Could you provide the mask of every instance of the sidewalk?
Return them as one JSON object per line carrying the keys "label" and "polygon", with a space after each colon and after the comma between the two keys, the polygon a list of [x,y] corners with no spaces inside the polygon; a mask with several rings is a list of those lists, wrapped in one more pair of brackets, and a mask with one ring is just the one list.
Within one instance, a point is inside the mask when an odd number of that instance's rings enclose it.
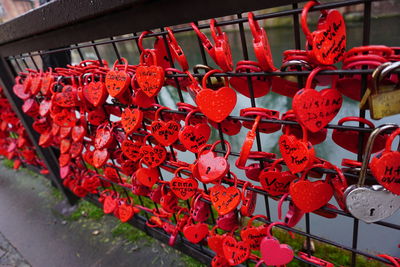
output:
{"label": "sidewalk", "polygon": [[16,171],[5,168],[1,162],[0,165],[0,266],[22,266],[45,267],[114,266],[185,266],[178,252],[156,241],[150,243],[146,240],[128,241],[121,237],[114,237],[111,230],[115,228],[119,221],[111,216],[104,216],[98,221],[81,218],[76,221],[66,220],[53,209],[57,202],[48,181],[41,177],[33,177],[24,171]]}

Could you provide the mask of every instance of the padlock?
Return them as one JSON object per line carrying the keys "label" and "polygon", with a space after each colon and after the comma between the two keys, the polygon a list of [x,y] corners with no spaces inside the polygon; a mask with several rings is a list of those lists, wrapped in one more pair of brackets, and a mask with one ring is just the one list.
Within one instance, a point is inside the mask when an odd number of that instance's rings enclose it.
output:
{"label": "padlock", "polygon": [[242,205],[240,208],[240,213],[242,216],[246,216],[248,217],[252,216],[253,213],[256,207],[257,199],[257,194],[254,190],[248,189],[248,187],[253,187],[250,182],[245,182],[242,189]]}
{"label": "padlock", "polygon": [[400,128],[397,128],[390,136],[386,142],[386,146],[383,152],[377,155],[371,160],[370,167],[372,173],[377,181],[388,190],[396,195],[400,195],[400,151],[392,151],[391,147],[394,140],[400,133]]}
{"label": "padlock", "polygon": [[217,184],[209,189],[209,194],[211,202],[214,208],[215,208],[219,215],[224,215],[229,213],[237,208],[240,203],[242,199],[242,195],[240,191],[237,187],[237,177],[234,173],[230,172],[229,174],[234,180],[234,185],[232,186],[226,187],[221,184]]}
{"label": "padlock", "polygon": [[311,33],[307,25],[307,15],[311,7],[321,4],[317,1],[313,0],[308,2],[304,7],[301,16],[301,26],[307,41],[306,48],[314,62],[320,65],[330,65],[336,63],[341,60],[346,49],[346,28],[344,19],[340,12],[334,9],[326,10],[320,10],[321,14],[317,24],[317,29]]}
{"label": "padlock", "polygon": [[182,49],[177,42],[177,41],[172,30],[168,27],[164,29],[167,30],[168,36],[167,34],[167,39],[169,47],[170,52],[172,57],[172,59],[177,61],[181,67],[183,71],[187,71],[189,68],[187,60],[185,55]]}
{"label": "padlock", "polygon": [[195,125],[190,125],[190,119],[194,113],[198,112],[198,109],[194,109],[188,113],[185,119],[185,126],[180,129],[179,134],[179,138],[180,142],[184,145],[184,147],[193,153],[197,153],[202,146],[207,143],[211,133],[210,127],[205,123],[199,123]]}
{"label": "padlock", "polygon": [[210,205],[203,200],[201,199],[202,195],[203,194],[198,194],[197,196],[192,198],[192,200],[190,214],[193,219],[194,220],[198,222],[203,222],[207,220],[210,215],[210,209],[211,209]]}
{"label": "padlock", "polygon": [[183,231],[182,231],[186,239],[187,239],[192,243],[196,244],[199,243],[208,236],[209,232],[208,225],[205,223],[200,222],[200,223],[195,224],[191,216],[187,221],[186,225],[183,227]]}
{"label": "padlock", "polygon": [[[365,149],[370,133],[351,130],[334,129],[332,133],[332,139],[336,144],[349,151],[355,153],[359,153],[358,141],[361,134],[363,137],[362,153],[364,153]],[[338,125],[341,126],[346,122],[359,122],[365,124],[370,128],[374,130],[375,126],[372,122],[363,118],[357,117],[346,117],[342,118],[338,121]],[[386,140],[388,136],[386,135],[378,135],[375,140],[372,150],[372,154],[382,150],[384,148]]]}
{"label": "padlock", "polygon": [[247,226],[243,227],[240,232],[241,237],[243,241],[248,242],[252,250],[259,250],[261,241],[268,233],[267,228],[268,230],[268,224],[263,223],[263,224],[256,226],[251,225],[254,221],[254,220],[262,218],[262,219],[267,220],[269,219],[266,216],[262,215],[255,215],[248,221]]}
{"label": "padlock", "polygon": [[344,193],[347,209],[353,216],[365,222],[370,223],[382,220],[394,214],[400,207],[400,197],[390,192],[380,185],[366,186],[364,185],[366,177],[368,165],[370,159],[372,147],[376,136],[385,131],[395,129],[399,126],[393,125],[383,125],[374,130],[371,134],[368,141],[363,159],[363,163],[361,169],[358,183],[348,187]]}
{"label": "padlock", "polygon": [[[157,65],[157,57],[155,52],[149,49],[145,49],[141,54],[140,59],[140,63],[136,70],[135,77],[141,91],[145,93],[149,97],[153,97],[157,95],[161,89],[164,83],[164,78],[165,74],[164,70],[161,66]],[[150,62],[149,58],[152,58],[151,64]]]}
{"label": "padlock", "polygon": [[393,63],[389,63],[382,71],[378,71],[373,73],[373,84],[371,94],[368,98],[370,113],[371,118],[375,119],[379,119],[400,113],[400,88],[394,88],[391,90],[382,92],[380,89],[380,81],[394,70],[400,69],[400,62],[395,62]]}
{"label": "padlock", "polygon": [[[198,189],[198,183],[196,179],[194,179],[190,169],[187,167],[181,167],[175,170],[173,179],[169,182],[169,185],[170,189],[179,199],[186,200],[190,198],[195,195]],[[184,178],[180,177],[183,172],[181,171],[186,171],[185,174],[190,176],[188,178]]]}
{"label": "padlock", "polygon": [[226,214],[218,216],[216,223],[217,227],[223,230],[228,232],[232,231],[238,227],[239,223],[238,214],[236,210],[235,210]]}
{"label": "padlock", "polygon": [[169,108],[165,107],[159,107],[156,112],[154,121],[151,124],[151,133],[153,137],[157,140],[157,142],[164,146],[169,146],[173,144],[178,138],[179,132],[181,128],[181,125],[177,122],[173,120],[170,120],[167,122],[160,120],[160,112],[164,110],[170,110]]}

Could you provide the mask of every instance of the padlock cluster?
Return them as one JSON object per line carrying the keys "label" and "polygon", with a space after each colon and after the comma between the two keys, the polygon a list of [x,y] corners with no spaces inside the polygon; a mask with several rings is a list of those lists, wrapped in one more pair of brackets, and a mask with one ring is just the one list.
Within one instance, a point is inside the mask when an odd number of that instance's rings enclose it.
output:
{"label": "padlock cluster", "polygon": [[3,91],[3,88],[0,87],[0,116],[1,120],[0,127],[0,155],[8,159],[13,161],[13,169],[19,169],[21,165],[31,165],[39,168],[42,174],[47,174],[48,172],[43,163],[38,156],[22,124],[12,109],[10,104]]}
{"label": "padlock cluster", "polygon": [[[35,119],[34,128],[40,134],[39,145],[59,147],[60,174],[64,185],[81,198],[89,194],[98,195],[105,213],[112,213],[125,223],[139,212],[152,213],[146,225],[164,229],[170,236],[169,244],[173,245],[179,233],[192,243],[206,243],[216,254],[212,262],[213,266],[238,265],[249,258],[269,265],[285,265],[293,259],[295,252],[272,237],[271,227],[278,225],[293,227],[309,212],[328,218],[336,218],[335,210],[341,209],[367,222],[375,222],[390,216],[400,208],[400,153],[391,149],[391,144],[400,131],[398,126],[375,128],[373,123],[363,118],[353,117],[342,118],[332,134],[334,143],[354,153],[359,153],[359,139],[364,153],[379,153],[369,164],[344,159],[343,166],[354,168],[363,166],[364,180],[368,166],[380,186],[369,187],[349,181],[342,169],[317,156],[313,146],[323,142],[327,136],[327,126],[341,109],[343,95],[370,107],[374,119],[398,113],[395,107],[384,106],[382,102],[398,99],[398,90],[384,91],[394,96],[378,100],[379,84],[394,85],[398,83],[397,76],[390,74],[399,67],[397,50],[384,46],[356,47],[346,52],[345,22],[338,10],[322,10],[318,29],[311,33],[307,26],[307,12],[317,1],[311,1],[303,8],[302,27],[307,39],[307,50],[285,50],[281,70],[274,67],[265,30],[260,26],[252,13],[247,14],[253,40],[253,47],[257,61],[239,61],[234,69],[228,38],[213,18],[210,22],[212,42],[195,24],[191,25],[203,44],[205,50],[221,69],[206,68],[205,75],[191,73],[186,58],[171,29],[167,28],[166,43],[162,37],[155,36],[154,48],[144,48],[142,42],[151,32],[143,32],[138,41],[141,52],[139,65],[130,65],[125,58],[119,58],[111,68],[105,60],[86,60],[77,65],[43,71],[27,70],[16,78],[14,93],[24,101],[23,111]],[[292,109],[281,115],[278,111],[255,107],[243,108],[238,115],[231,114],[237,103],[237,93],[252,98],[263,97],[271,91],[292,98]],[[276,200],[280,200],[279,215],[283,200],[291,200],[284,222],[272,222],[264,215],[254,215],[258,191]],[[228,158],[233,156],[229,142],[223,139],[210,143],[212,127],[229,136],[237,135],[243,126],[249,130],[235,164],[243,173],[232,172]],[[157,95],[166,84],[176,87],[179,93],[191,95],[196,105],[179,102],[175,110],[158,104]],[[283,131],[278,141],[281,159],[276,154],[263,151],[252,151],[253,144],[258,134],[268,134]],[[359,73],[342,76],[320,74],[325,71],[336,71],[335,63],[343,61],[343,70],[376,70],[373,75],[363,72],[372,88],[361,102],[361,78]],[[368,125],[372,130],[352,131],[341,124],[352,121]],[[194,153],[196,159],[192,162],[181,161],[176,150]],[[330,264],[323,260],[298,252],[301,259],[318,264]],[[299,71],[310,71],[304,87],[293,73]],[[155,206],[150,207],[138,202],[137,196],[148,197]],[[246,225],[240,225],[240,217],[252,217]],[[315,86],[326,86],[330,84],[329,88],[317,91]],[[364,199],[378,199],[382,199],[382,204]],[[383,211],[375,205],[391,206]],[[163,176],[169,172],[173,174],[172,180]],[[340,207],[329,203],[333,197]],[[212,230],[207,222],[213,221],[217,214]],[[255,219],[264,223],[254,227]],[[180,65],[180,69],[173,68],[174,64]]]}

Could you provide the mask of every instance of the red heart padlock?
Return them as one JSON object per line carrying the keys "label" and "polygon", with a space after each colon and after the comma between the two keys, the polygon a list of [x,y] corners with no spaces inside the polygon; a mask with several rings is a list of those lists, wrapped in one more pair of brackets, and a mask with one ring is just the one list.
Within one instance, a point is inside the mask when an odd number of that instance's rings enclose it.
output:
{"label": "red heart padlock", "polygon": [[105,85],[103,82],[99,81],[95,82],[96,81],[91,81],[90,83],[83,87],[83,95],[89,103],[90,103],[95,107],[97,107],[103,104],[106,100],[108,96],[107,90]]}
{"label": "red heart padlock", "polygon": [[61,107],[68,108],[74,107],[79,105],[78,97],[77,96],[77,92],[76,88],[70,85],[66,85],[62,90],[62,92],[56,93],[54,94],[52,99],[53,103]]}
{"label": "red heart padlock", "polygon": [[70,150],[71,144],[71,140],[67,139],[62,139],[60,143],[60,153],[62,154],[66,153]]}
{"label": "red heart padlock", "polygon": [[104,198],[103,207],[103,209],[104,213],[109,214],[113,212],[117,207],[117,198],[116,200],[113,196],[109,195]]}
{"label": "red heart padlock", "polygon": [[202,199],[201,200],[202,194],[198,194],[197,196],[192,198],[191,204],[190,215],[193,220],[199,222],[203,222],[207,220],[210,215],[211,206],[207,203]]}
{"label": "red heart padlock", "polygon": [[106,76],[105,79],[105,85],[110,96],[114,97],[118,97],[124,94],[124,93],[128,88],[130,83],[130,79],[131,79],[128,73],[127,74],[128,63],[126,59],[124,58],[119,59],[124,63],[124,70],[117,70],[116,65],[118,62],[118,60],[115,61],[114,65],[112,70],[108,71]]}
{"label": "red heart padlock", "polygon": [[[155,168],[150,168],[140,167],[136,170],[135,175],[135,176],[138,181],[141,184],[150,188],[152,188],[154,184],[158,181],[160,176],[159,171]],[[139,167],[141,164],[142,163],[139,163]]]}
{"label": "red heart padlock", "polygon": [[29,98],[25,100],[23,105],[22,106],[22,111],[28,115],[32,117],[36,117],[38,115],[39,107],[38,103],[37,103],[36,99],[33,98]]}
{"label": "red heart padlock", "polygon": [[238,212],[235,210],[232,211],[224,215],[219,215],[216,222],[217,227],[227,232],[231,232],[237,229],[239,224]]}
{"label": "red heart padlock", "polygon": [[[140,59],[140,65],[137,67],[135,76],[138,84],[140,88],[148,97],[152,97],[157,95],[163,85],[164,81],[164,77],[165,73],[163,68],[157,65],[157,60],[155,52],[151,50],[147,49],[142,52]],[[150,55],[153,59],[153,65],[145,65],[145,56],[150,57]]]}
{"label": "red heart padlock", "polygon": [[76,121],[76,117],[75,112],[70,111],[66,109],[63,109],[62,111],[54,116],[54,121],[58,126],[65,127],[72,127],[74,126]]}
{"label": "red heart padlock", "polygon": [[166,191],[165,183],[164,185],[163,183],[161,190],[162,196],[160,200],[160,204],[164,211],[165,210],[167,212],[173,213],[177,211],[178,208],[179,210],[178,203],[178,199],[170,190]]}
{"label": "red heart padlock", "polygon": [[312,165],[315,158],[315,153],[314,149],[311,144],[307,140],[307,135],[306,131],[303,126],[303,139],[301,140],[297,139],[294,135],[289,135],[283,134],[279,139],[279,149],[284,160],[287,166],[292,173],[297,173],[302,171],[308,167]]}
{"label": "red heart padlock", "polygon": [[124,130],[127,135],[131,134],[132,133],[138,128],[141,126],[143,117],[143,112],[139,109],[135,109],[125,108],[121,116],[121,123]]}
{"label": "red heart padlock", "polygon": [[313,70],[308,77],[305,88],[297,92],[293,99],[292,108],[299,122],[305,126],[309,130],[313,132],[317,132],[328,124],[337,114],[341,108],[343,99],[340,93],[336,88],[337,76],[334,76],[331,88],[323,90],[319,92],[312,88],[312,81],[319,71],[330,69],[336,69],[333,67],[324,67],[318,67]]}
{"label": "red heart padlock", "polygon": [[224,258],[226,257],[219,255],[215,255],[217,256],[214,256],[211,262],[211,266],[214,267],[228,267],[230,266],[229,262]]}
{"label": "red heart padlock", "polygon": [[215,122],[220,122],[224,120],[232,111],[236,105],[237,98],[236,94],[234,90],[228,86],[228,81],[229,80],[225,79],[225,86],[215,91],[211,90],[206,87],[206,82],[208,78],[211,74],[218,73],[222,72],[219,70],[210,70],[204,77],[202,81],[202,85],[203,89],[196,95],[196,103],[203,114],[207,116],[211,120]]}
{"label": "red heart padlock", "polygon": [[118,206],[117,210],[118,214],[118,217],[123,223],[129,221],[132,217],[134,214],[134,210],[132,206],[126,203],[122,203]]}
{"label": "red heart padlock", "polygon": [[215,232],[217,228],[217,226],[215,226],[211,229],[209,237],[207,239],[208,247],[209,245],[210,249],[214,251],[217,255],[223,255],[223,242],[227,234],[219,235]]}
{"label": "red heart padlock", "polygon": [[181,127],[180,124],[173,120],[167,122],[161,121],[159,119],[159,115],[162,110],[170,109],[165,107],[161,107],[159,108],[158,108],[155,114],[155,120],[152,122],[151,127],[152,136],[162,145],[165,146],[169,146],[173,144],[178,138],[179,131]]}
{"label": "red heart padlock", "polygon": [[195,244],[199,243],[201,241],[207,237],[209,233],[208,225],[206,223],[202,223],[194,224],[193,223],[191,219],[189,219],[189,223],[183,227],[183,233],[186,239]]}
{"label": "red heart padlock", "polygon": [[308,180],[306,180],[307,174],[312,168],[319,167],[326,167],[320,164],[317,164],[312,166],[303,172],[300,180],[294,181],[290,184],[289,190],[290,194],[295,205],[303,211],[306,212],[311,212],[316,210],[327,204],[333,195],[333,190],[331,185],[325,181],[316,181],[312,182]]}
{"label": "red heart padlock", "polygon": [[[214,186],[209,190],[210,192],[210,197],[212,204],[217,211],[219,215],[224,215],[232,211],[240,204],[241,200],[241,194],[240,190],[236,187],[235,186],[231,186],[227,188],[220,184]],[[236,176],[235,178],[235,182],[237,182]],[[234,176],[232,172],[231,175],[233,175]]]}
{"label": "red heart padlock", "polygon": [[105,113],[103,109],[99,108],[93,110],[89,112],[88,111],[88,116],[87,118],[90,123],[96,126],[98,126],[104,122],[107,118],[108,117]]}
{"label": "red heart padlock", "polygon": [[301,26],[307,40],[307,44],[306,46],[313,60],[323,65],[331,65],[341,60],[346,49],[346,31],[345,22],[340,12],[334,9],[328,10],[321,10],[321,15],[318,21],[317,30],[311,33],[307,25],[307,19],[308,11],[314,6],[320,3],[317,1],[310,1],[304,6],[301,17]]}
{"label": "red heart padlock", "polygon": [[224,157],[217,156],[215,152],[213,151],[218,144],[222,142],[219,140],[212,145],[211,149],[207,151],[202,152],[207,146],[203,146],[199,152],[199,157],[197,161],[197,168],[199,176],[198,178],[204,183],[209,183],[218,180],[227,174],[229,170],[229,163],[227,159],[230,153],[230,145],[227,141],[223,141],[226,146],[226,153]]}
{"label": "red heart padlock", "polygon": [[96,134],[94,141],[94,145],[96,149],[108,148],[112,143],[114,139],[113,134],[113,127],[111,127],[106,123],[97,127]]}
{"label": "red heart padlock", "polygon": [[223,244],[223,250],[225,257],[228,261],[230,265],[237,265],[245,261],[249,257],[250,253],[250,248],[248,243],[243,241],[238,241],[232,236],[228,236],[224,239]]}
{"label": "red heart padlock", "polygon": [[268,226],[267,224],[263,224],[258,226],[257,227],[252,225],[252,224],[255,219],[262,218],[266,220],[268,220],[267,216],[261,215],[258,215],[254,216],[248,221],[247,226],[243,227],[240,232],[240,235],[243,241],[248,243],[250,247],[251,250],[259,250],[261,241],[264,237],[268,235]]}
{"label": "red heart padlock", "polygon": [[[332,139],[336,144],[349,151],[355,153],[359,153],[359,148],[358,143],[361,134],[363,137],[362,153],[364,153],[366,145],[370,135],[370,133],[351,130],[334,129],[332,133]],[[386,141],[388,136],[385,134],[381,134],[376,137],[373,145],[371,153],[375,153],[384,149]],[[338,121],[338,125],[342,126],[345,122],[349,122],[353,121],[356,122],[360,122],[368,126],[369,128],[374,129],[375,125],[370,121],[363,118],[350,116],[352,117],[347,117],[343,118]]]}
{"label": "red heart padlock", "polygon": [[388,190],[395,194],[400,195],[400,151],[392,151],[391,147],[394,140],[396,136],[400,135],[400,128],[397,128],[389,137],[386,143],[385,150],[381,153],[373,158],[370,164],[371,171],[378,182],[384,187]]}
{"label": "red heart padlock", "polygon": [[71,133],[71,137],[74,142],[78,142],[83,140],[83,139],[86,134],[86,128],[82,125],[74,125],[76,126],[72,127]]}
{"label": "red heart padlock", "polygon": [[[149,145],[143,145],[140,149],[141,158],[146,165],[152,168],[154,168],[158,166],[163,163],[166,158],[167,153],[164,147],[157,145],[153,147]],[[145,140],[142,142],[145,143]]]}
{"label": "red heart padlock", "polygon": [[133,161],[137,161],[139,160],[141,155],[140,152],[140,148],[142,147],[143,143],[140,141],[133,142],[133,141],[126,139],[121,143],[121,149],[124,155],[128,158]]}
{"label": "red heart padlock", "polygon": [[30,91],[29,90],[25,90],[24,85],[20,82],[22,77],[18,76],[15,79],[15,85],[13,86],[13,90],[14,94],[18,96],[20,99],[24,100],[30,97],[31,95]]}
{"label": "red heart padlock", "polygon": [[271,166],[262,170],[259,177],[260,182],[264,190],[268,192],[272,196],[277,196],[285,194],[289,192],[289,187],[291,182],[295,180],[298,177],[287,171],[283,172],[276,168],[277,164],[281,163],[284,159],[276,159]]}
{"label": "red heart padlock", "polygon": [[45,118],[41,118],[39,119],[34,121],[33,125],[32,123],[32,127],[36,132],[40,133],[43,133],[47,131],[50,127],[50,125],[47,119]]}
{"label": "red heart padlock", "polygon": [[39,115],[43,117],[46,116],[47,116],[51,109],[52,101],[47,99],[43,99],[40,104],[39,107]]}
{"label": "red heart padlock", "polygon": [[185,146],[185,148],[194,153],[197,153],[202,146],[207,143],[211,133],[211,129],[208,125],[204,123],[200,123],[194,126],[190,124],[190,117],[199,110],[195,109],[188,113],[185,119],[185,126],[180,130],[179,135],[179,139],[181,143]]}
{"label": "red heart padlock", "polygon": [[110,155],[107,149],[95,149],[93,153],[93,166],[97,168],[99,168],[103,166],[107,161],[108,160]]}
{"label": "red heart padlock", "polygon": [[[246,108],[241,110],[240,112],[240,116],[252,118],[255,118],[256,116],[260,116],[260,119],[273,120],[279,120],[279,112],[274,110],[271,110],[263,108],[252,107],[250,108]],[[281,124],[279,123],[267,122],[260,121],[258,124],[257,129],[259,132],[266,133],[272,133],[277,131],[281,129]],[[253,121],[243,121],[242,125],[248,129],[252,129],[253,125]]]}
{"label": "red heart padlock", "polygon": [[240,132],[242,125],[241,121],[237,119],[228,117],[219,123],[214,122],[210,120],[209,122],[211,126],[218,130],[222,130],[223,133],[228,135],[231,136],[237,135]]}
{"label": "red heart padlock", "polygon": [[[197,191],[198,187],[198,183],[193,177],[189,168],[185,167],[179,167],[174,173],[174,177],[169,183],[171,191],[179,198],[185,200],[186,200],[195,195]],[[180,171],[185,170],[189,173],[189,178],[182,178],[178,176],[180,172]]]}
{"label": "red heart padlock", "polygon": [[69,152],[71,156],[71,158],[76,158],[81,155],[82,152],[84,147],[82,143],[78,142],[72,142],[70,147]]}

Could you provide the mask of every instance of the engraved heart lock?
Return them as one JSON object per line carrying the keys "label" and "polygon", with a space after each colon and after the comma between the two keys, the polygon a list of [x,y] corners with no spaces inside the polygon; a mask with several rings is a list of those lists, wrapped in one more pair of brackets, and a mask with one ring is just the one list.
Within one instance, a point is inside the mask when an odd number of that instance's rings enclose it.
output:
{"label": "engraved heart lock", "polygon": [[[165,73],[163,68],[157,65],[157,60],[156,55],[154,51],[149,49],[145,49],[141,54],[140,59],[140,65],[137,67],[135,75],[136,80],[140,88],[148,97],[152,97],[157,95],[164,83],[164,77]],[[153,60],[151,66],[148,62],[149,60],[145,58],[152,57]]]}
{"label": "engraved heart lock", "polygon": [[315,152],[310,142],[307,141],[307,131],[304,126],[300,125],[303,131],[303,139],[297,139],[294,135],[290,135],[284,134],[279,138],[279,149],[284,160],[287,166],[292,173],[297,173],[302,171],[312,165],[315,159]]}
{"label": "engraved heart lock", "polygon": [[125,108],[122,113],[121,118],[121,123],[124,130],[127,135],[129,135],[142,126],[143,114],[143,113],[140,109],[136,108],[136,109]]}
{"label": "engraved heart lock", "polygon": [[172,213],[176,212],[179,208],[178,203],[178,199],[174,193],[170,190],[167,190],[166,185],[167,184],[163,184],[161,187],[161,190],[162,196],[160,200],[160,204],[163,210],[167,212]]}
{"label": "engraved heart lock", "polygon": [[[263,96],[269,93],[271,84],[271,78],[267,76],[260,76],[235,76],[230,78],[229,81],[230,85],[238,92],[245,96],[249,97],[250,99],[253,94],[253,98],[258,98]],[[249,73],[262,72],[261,68],[257,62],[249,61],[239,61],[236,66],[235,73]]]}
{"label": "engraved heart lock", "polygon": [[210,249],[214,251],[217,255],[223,256],[224,255],[223,248],[223,242],[225,238],[227,235],[227,233],[220,235],[216,233],[216,229],[219,228],[215,225],[210,231],[210,233],[207,239],[207,243]]}
{"label": "engraved heart lock", "polygon": [[[53,104],[57,105],[64,108],[70,108],[74,107],[79,106],[79,102],[77,94],[77,90],[74,84],[72,85],[64,85],[61,92],[56,92],[54,91],[55,87],[52,88],[52,94],[53,92],[52,100]],[[74,81],[73,78],[72,81]]]}
{"label": "engraved heart lock", "polygon": [[229,267],[230,265],[229,263],[224,256],[218,255],[216,255],[216,257],[215,255],[211,261],[211,266],[214,267]]}
{"label": "engraved heart lock", "polygon": [[220,179],[225,176],[228,172],[230,167],[229,163],[227,159],[230,153],[231,148],[229,143],[226,141],[223,143],[226,148],[226,152],[224,157],[217,156],[216,152],[214,151],[216,146],[221,143],[221,140],[218,140],[211,146],[210,150],[204,150],[209,147],[205,144],[200,150],[198,159],[196,165],[199,177],[197,178],[204,183],[208,183],[216,181]]}
{"label": "engraved heart lock", "polygon": [[282,172],[280,168],[277,168],[278,164],[283,163],[283,158],[274,161],[270,167],[264,168],[261,172],[259,176],[259,180],[263,188],[269,195],[274,196],[279,196],[285,194],[289,192],[289,187],[292,181],[294,181],[297,177],[297,176],[288,171]]}
{"label": "engraved heart lock", "polygon": [[118,202],[118,206],[116,209],[117,216],[120,220],[123,223],[128,221],[132,218],[135,213],[133,206],[129,203],[127,203],[127,201],[120,199]]}
{"label": "engraved heart lock", "polygon": [[299,180],[292,181],[289,188],[289,192],[295,205],[300,209],[305,212],[312,212],[322,207],[329,202],[333,195],[333,189],[331,185],[326,181],[317,180],[312,182],[306,179],[309,171],[314,168],[321,167],[326,167],[326,165],[320,164],[314,164],[303,172]]}
{"label": "engraved heart lock", "polygon": [[[179,198],[183,200],[186,200],[195,195],[197,191],[198,187],[198,183],[193,177],[191,173],[191,170],[187,167],[181,167],[177,169],[176,169],[174,173],[174,178],[170,181],[169,185],[172,192]],[[181,178],[180,175],[184,169],[185,170],[185,174],[190,176],[188,177],[190,178]]]}
{"label": "engraved heart lock", "polygon": [[173,120],[166,122],[159,120],[160,116],[160,112],[164,110],[170,110],[169,108],[165,107],[159,107],[156,112],[155,115],[155,119],[151,124],[151,131],[152,135],[161,145],[165,146],[169,146],[173,144],[178,138],[179,132],[181,128],[181,125],[177,122]]}
{"label": "engraved heart lock", "polygon": [[29,98],[25,100],[23,105],[22,106],[22,111],[26,114],[32,117],[34,117],[38,116],[39,112],[39,105],[35,98]]}
{"label": "engraved heart lock", "polygon": [[105,148],[101,149],[95,149],[93,153],[93,166],[97,168],[99,168],[103,166],[108,160],[110,156],[110,154],[107,149],[108,148]]}
{"label": "engraved heart lock", "polygon": [[313,0],[308,2],[304,7],[301,16],[301,26],[307,41],[306,47],[312,59],[316,62],[323,65],[331,65],[341,60],[346,48],[346,28],[344,19],[340,12],[334,9],[326,10],[321,10],[321,15],[318,21],[316,30],[311,33],[307,25],[307,16],[310,8],[320,4],[318,1]]}
{"label": "engraved heart lock", "polygon": [[88,112],[87,120],[92,124],[96,126],[98,126],[107,120],[108,116],[104,111],[103,109],[99,108],[92,110]]}
{"label": "engraved heart lock", "polygon": [[228,86],[228,80],[229,79],[225,78],[225,86],[215,91],[206,87],[206,82],[210,75],[216,73],[220,73],[223,71],[217,70],[212,70],[207,72],[202,81],[202,88],[196,96],[195,101],[202,113],[208,117],[211,120],[218,123],[222,121],[229,116],[233,109],[235,108],[237,100],[236,92]]}
{"label": "engraved heart lock", "polygon": [[185,119],[185,125],[179,132],[179,139],[181,143],[185,146],[185,148],[193,153],[197,153],[202,146],[207,143],[211,133],[210,127],[205,123],[199,123],[195,125],[190,125],[190,119],[194,113],[198,112],[198,109],[194,109],[188,113]]}
{"label": "engraved heart lock", "polygon": [[326,66],[322,67],[318,67],[313,70],[308,77],[305,87],[295,94],[292,104],[293,110],[299,122],[312,132],[316,132],[325,127],[337,114],[341,108],[343,99],[340,93],[336,88],[337,76],[332,76],[332,83],[331,88],[322,90],[319,92],[312,88],[312,82],[315,76],[322,70],[331,70],[336,68],[330,66]]}
{"label": "engraved heart lock", "polygon": [[205,223],[200,223],[194,224],[193,220],[190,216],[187,223],[183,228],[183,233],[186,239],[195,244],[199,243],[200,242],[208,236],[209,232],[208,225]]}
{"label": "engraved heart lock", "polygon": [[350,186],[346,190],[344,194],[348,211],[355,217],[365,222],[370,223],[379,221],[388,217],[395,213],[400,207],[400,197],[390,192],[380,185],[366,186],[364,185],[366,177],[368,165],[370,159],[372,147],[375,139],[381,132],[398,128],[398,126],[388,124],[390,125],[383,125],[375,129],[370,136],[365,150],[366,152],[361,169],[358,183]]}
{"label": "engraved heart lock", "polygon": [[288,226],[284,223],[280,222],[276,222],[270,224],[267,229],[267,236],[262,239],[260,245],[260,250],[263,262],[267,265],[278,266],[287,264],[292,261],[294,257],[294,253],[292,248],[288,245],[279,243],[281,242],[272,236],[272,227],[278,225]]}
{"label": "engraved heart lock", "polygon": [[400,195],[400,151],[391,151],[392,144],[394,140],[400,133],[400,128],[397,128],[390,136],[386,142],[385,150],[377,155],[373,158],[370,164],[371,171],[377,181],[384,187],[391,192],[397,195]]}
{"label": "engraved heart lock", "polygon": [[143,142],[141,141],[136,141],[134,142],[128,139],[125,139],[121,144],[121,149],[124,155],[128,158],[133,161],[137,161],[141,158],[140,149],[143,145]]}
{"label": "engraved heart lock", "polygon": [[237,265],[247,260],[250,255],[250,247],[248,243],[243,241],[237,241],[235,237],[233,235],[229,235],[225,237],[225,238],[222,245],[225,258],[226,258],[231,266],[233,265]]}
{"label": "engraved heart lock", "polygon": [[267,217],[263,215],[258,215],[254,216],[248,221],[247,226],[243,227],[240,232],[240,235],[243,241],[248,243],[250,247],[251,250],[259,250],[260,248],[260,244],[263,238],[268,235],[268,225],[264,223],[260,225],[256,226],[252,225],[254,221],[254,220],[262,218],[263,219],[268,221]]}
{"label": "engraved heart lock", "polygon": [[145,145],[145,144],[147,140],[151,135],[146,135],[143,140],[143,144],[139,151],[140,152],[140,156],[144,163],[148,166],[152,168],[154,168],[158,166],[163,163],[166,159],[167,155],[167,151],[166,150],[163,146],[157,145],[156,144],[153,148],[151,145]]}
{"label": "engraved heart lock", "polygon": [[30,91],[28,90],[25,91],[23,83],[21,81],[21,77],[19,76],[18,75],[15,79],[15,83],[13,87],[13,91],[15,95],[17,95],[20,99],[24,100],[30,97],[31,95]]}
{"label": "engraved heart lock", "polygon": [[109,148],[113,142],[114,141],[113,126],[109,125],[111,124],[107,122],[97,127],[95,136],[94,141],[94,145],[96,149],[98,149]]}
{"label": "engraved heart lock", "polygon": [[122,96],[129,86],[131,77],[129,75],[127,71],[128,67],[128,62],[123,56],[120,60],[124,63],[124,69],[122,70],[117,69],[118,60],[115,61],[112,70],[108,71],[105,78],[105,81],[104,81],[108,94],[113,97],[118,97]]}
{"label": "engraved heart lock", "polygon": [[[353,153],[358,153],[359,151],[358,141],[362,134],[363,145],[362,143],[363,150],[361,151],[364,153],[370,134],[369,132],[362,132],[351,130],[333,129],[332,135],[332,139],[336,144],[349,151]],[[363,118],[350,116],[352,117],[347,117],[343,118],[338,121],[338,125],[341,126],[347,122],[359,122],[364,124],[368,126],[369,128],[374,129],[375,125],[370,121]],[[375,153],[384,149],[385,145],[388,135],[382,134],[377,136],[373,144],[372,153]]]}
{"label": "engraved heart lock", "polygon": [[227,214],[235,209],[239,205],[241,201],[242,195],[240,191],[237,187],[237,178],[235,174],[231,172],[230,174],[234,180],[234,186],[226,187],[220,184],[216,185],[209,189],[209,193],[211,202],[214,208],[215,208],[219,215],[223,215]]}
{"label": "engraved heart lock", "polygon": [[[108,96],[106,86],[103,81],[95,81],[94,76],[95,75],[91,75],[91,81],[83,87],[82,92],[83,95],[86,100],[95,107],[96,107],[100,106],[104,104]],[[87,79],[90,76],[86,76]]]}

